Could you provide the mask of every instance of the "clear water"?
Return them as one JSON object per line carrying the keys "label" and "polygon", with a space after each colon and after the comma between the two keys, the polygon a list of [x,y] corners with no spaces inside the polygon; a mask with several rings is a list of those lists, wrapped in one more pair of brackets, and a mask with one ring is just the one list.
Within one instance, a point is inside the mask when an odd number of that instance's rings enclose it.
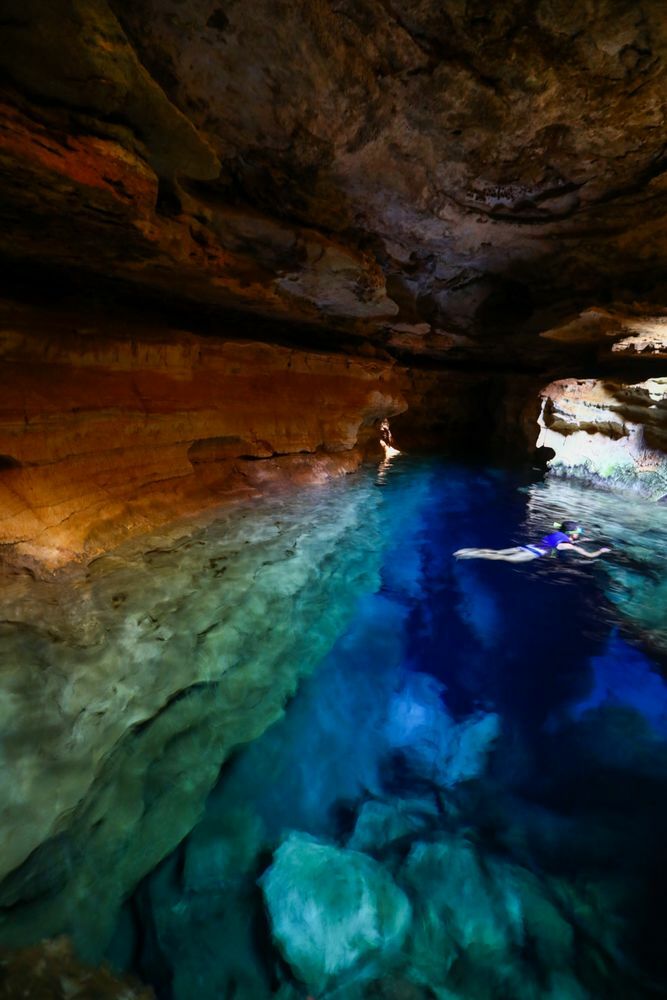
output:
{"label": "clear water", "polygon": [[[242,521],[235,515],[198,534],[162,546],[146,574],[146,552],[127,553],[122,566],[100,572],[96,621],[108,637],[95,655],[118,656],[119,628],[128,656],[141,607],[170,606],[167,665],[184,670],[196,692],[164,713],[172,727],[156,758],[154,726],[139,730],[102,787],[116,810],[130,773],[152,773],[153,825],[133,820],[114,857],[127,882],[133,863],[166,825],[180,845],[133,892],[116,920],[121,894],[101,891],[102,873],[59,892],[65,930],[86,942],[93,908],[108,909],[116,925],[106,955],[117,967],[136,971],[164,1000],[356,997],[417,998],[643,998],[667,994],[667,958],[664,953],[667,821],[667,687],[662,672],[667,650],[667,508],[620,499],[564,483],[531,482],[515,471],[405,458],[295,499],[266,502]],[[520,565],[453,560],[452,551],[465,546],[501,547],[539,539],[557,518],[581,519],[594,543],[612,543],[613,556],[595,563],[562,556]],[[252,663],[251,696],[234,695],[244,711],[275,692],[256,729],[273,722],[260,738],[234,731],[226,684]],[[107,597],[117,592],[120,571],[134,611],[115,626]],[[29,927],[55,926],[38,899],[14,917]],[[95,845],[91,834],[81,849],[82,866]],[[236,746],[207,797],[221,760]],[[41,645],[41,658],[54,657],[54,646]],[[149,695],[142,693],[143,716],[150,714]],[[221,657],[233,658],[218,678]],[[190,648],[189,635],[205,636]]]}

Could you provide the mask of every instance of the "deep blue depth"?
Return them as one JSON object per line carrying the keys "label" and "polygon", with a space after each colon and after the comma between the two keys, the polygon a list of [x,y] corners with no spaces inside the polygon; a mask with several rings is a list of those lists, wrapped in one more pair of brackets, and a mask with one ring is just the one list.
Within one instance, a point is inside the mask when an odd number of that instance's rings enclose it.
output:
{"label": "deep blue depth", "polygon": [[[255,818],[262,831],[246,880],[220,890],[247,908],[252,931],[230,947],[261,966],[268,997],[286,972],[271,942],[255,880],[271,862],[271,852],[294,829],[342,846],[348,846],[363,804],[371,800],[428,802],[433,816],[425,836],[433,838],[440,828],[469,835],[485,857],[513,862],[549,882],[575,932],[576,949],[594,951],[599,968],[591,972],[589,957],[572,970],[587,997],[659,997],[667,986],[664,913],[667,883],[667,688],[662,676],[662,636],[647,630],[636,601],[652,602],[667,532],[667,509],[646,516],[664,519],[653,542],[633,524],[635,506],[577,489],[543,486],[538,471],[493,469],[400,457],[391,466],[365,472],[381,495],[378,542],[383,550],[380,589],[361,598],[354,619],[315,673],[302,686],[280,722],[226,764],[199,828],[141,888],[131,905],[133,933],[126,918],[111,953],[133,954],[129,963],[166,998],[186,996],[174,987],[175,954],[166,954],[167,929],[160,944],[160,906],[182,905],[181,937],[193,932],[188,960],[206,969],[206,945],[194,960],[203,918],[187,923],[193,896],[181,875],[191,841],[239,810]],[[590,531],[590,548],[612,540],[615,550],[606,563],[561,555],[518,566],[498,562],[456,561],[451,553],[462,546],[504,547],[538,540],[556,518],[579,518]],[[480,729],[463,751],[450,749],[471,719]],[[395,860],[411,846],[409,836],[399,847],[382,845],[374,855]],[[628,575],[647,584],[623,604]],[[232,970],[234,959],[216,957],[216,977],[226,960]],[[638,561],[636,551],[648,545],[648,560]],[[579,891],[588,907],[571,902]]]}

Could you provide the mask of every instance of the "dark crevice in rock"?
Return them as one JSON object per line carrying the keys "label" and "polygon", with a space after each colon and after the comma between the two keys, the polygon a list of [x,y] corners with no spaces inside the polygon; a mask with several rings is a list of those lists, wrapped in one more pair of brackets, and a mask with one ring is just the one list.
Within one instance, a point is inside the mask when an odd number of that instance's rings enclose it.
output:
{"label": "dark crevice in rock", "polygon": [[230,22],[228,17],[224,10],[220,7],[217,7],[209,17],[206,23],[208,27],[212,28],[221,33],[223,33],[229,28]]}
{"label": "dark crevice in rock", "polygon": [[[449,62],[463,69],[468,73],[484,87],[494,93],[498,92],[499,80],[495,77],[481,73],[467,56],[446,43],[443,37],[435,37],[424,32],[409,24],[407,19],[395,10],[392,0],[379,0],[380,4],[389,18],[397,24],[415,43],[429,59],[428,68],[416,72],[426,72],[432,74],[440,64]],[[453,25],[449,20],[448,28],[450,33],[454,33]],[[442,10],[443,19],[448,20],[446,11]]]}

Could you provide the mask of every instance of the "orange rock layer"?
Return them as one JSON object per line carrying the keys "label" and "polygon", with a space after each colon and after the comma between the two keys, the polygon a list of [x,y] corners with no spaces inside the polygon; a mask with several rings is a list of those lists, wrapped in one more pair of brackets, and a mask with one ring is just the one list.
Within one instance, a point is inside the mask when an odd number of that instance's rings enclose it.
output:
{"label": "orange rock layer", "polygon": [[165,329],[134,329],[118,322],[81,327],[67,318],[8,308],[0,317],[0,351],[5,385],[0,400],[0,542],[10,554],[55,568],[75,559],[89,559],[132,534],[241,496],[254,495],[289,482],[313,483],[354,470],[362,459],[362,447],[379,421],[406,408],[392,363],[250,342],[231,341]]}
{"label": "orange rock layer", "polygon": [[41,1000],[58,997],[69,997],[73,999],[93,996],[99,1000],[154,1000],[153,991],[134,980],[114,975],[106,966],[91,968],[82,964],[75,955],[70,941],[62,936],[19,951],[0,951],[0,961],[2,968],[2,979],[0,983],[0,1000],[12,1000],[20,997]]}
{"label": "orange rock layer", "polygon": [[82,267],[89,276],[113,276],[152,293],[173,294],[210,305],[248,309],[268,317],[327,324],[344,315],[354,323],[393,316],[398,307],[386,297],[383,273],[371,256],[346,247],[305,226],[292,227],[251,210],[197,200],[182,191],[172,194],[178,206],[165,215],[159,204],[160,178],[142,157],[115,140],[87,134],[72,135],[63,127],[43,122],[0,98],[0,254],[28,266],[47,262],[68,270]]}

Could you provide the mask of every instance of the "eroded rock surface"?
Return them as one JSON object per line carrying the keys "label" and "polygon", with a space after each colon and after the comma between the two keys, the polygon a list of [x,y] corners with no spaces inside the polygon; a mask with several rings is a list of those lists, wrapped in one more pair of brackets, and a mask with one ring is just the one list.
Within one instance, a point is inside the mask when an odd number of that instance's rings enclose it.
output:
{"label": "eroded rock surface", "polygon": [[411,909],[407,898],[383,868],[367,855],[319,843],[314,838],[293,834],[276,852],[272,865],[262,878],[262,887],[271,920],[274,937],[299,980],[316,992],[321,992],[351,972],[359,976],[361,968],[374,960],[388,962],[401,945],[411,919]]}
{"label": "eroded rock surface", "polygon": [[235,747],[259,736],[277,718],[300,680],[321,660],[345,625],[360,594],[378,587],[377,491],[369,481],[278,502],[258,499],[252,513],[231,510],[203,529],[177,523],[161,535],[128,544],[67,580],[36,581],[26,573],[4,577],[0,636],[3,746],[2,789],[2,876],[0,887],[0,937],[6,946],[15,948],[53,934],[72,933],[80,954],[98,961],[109,940],[122,899],[193,828],[223,762]]}
{"label": "eroded rock surface", "polygon": [[548,0],[532,4],[437,3],[420,0],[272,4],[173,0],[57,0],[45,11],[39,0],[10,0],[3,25],[2,67],[5,74],[0,167],[5,192],[0,209],[5,257],[31,264],[58,264],[219,305],[233,304],[268,314],[374,331],[379,339],[405,338],[404,326],[428,326],[427,349],[436,355],[452,345],[451,335],[515,330],[535,308],[555,300],[589,305],[612,290],[661,300],[665,259],[665,57],[667,34],[662,4]]}
{"label": "eroded rock surface", "polygon": [[660,502],[667,494],[667,378],[655,378],[632,386],[598,380],[564,380],[553,383],[544,389],[538,446],[554,449],[555,455],[549,462],[550,474],[577,478],[603,487],[631,491]]}
{"label": "eroded rock surface", "polygon": [[50,568],[81,557],[90,558],[132,534],[231,499],[256,495],[281,485],[321,482],[356,468],[374,424],[407,406],[390,360],[355,358],[253,342],[206,338],[179,330],[98,320],[84,326],[80,318],[9,308],[1,318],[0,353],[6,382],[0,403],[0,544],[12,545],[15,557],[31,557]]}

